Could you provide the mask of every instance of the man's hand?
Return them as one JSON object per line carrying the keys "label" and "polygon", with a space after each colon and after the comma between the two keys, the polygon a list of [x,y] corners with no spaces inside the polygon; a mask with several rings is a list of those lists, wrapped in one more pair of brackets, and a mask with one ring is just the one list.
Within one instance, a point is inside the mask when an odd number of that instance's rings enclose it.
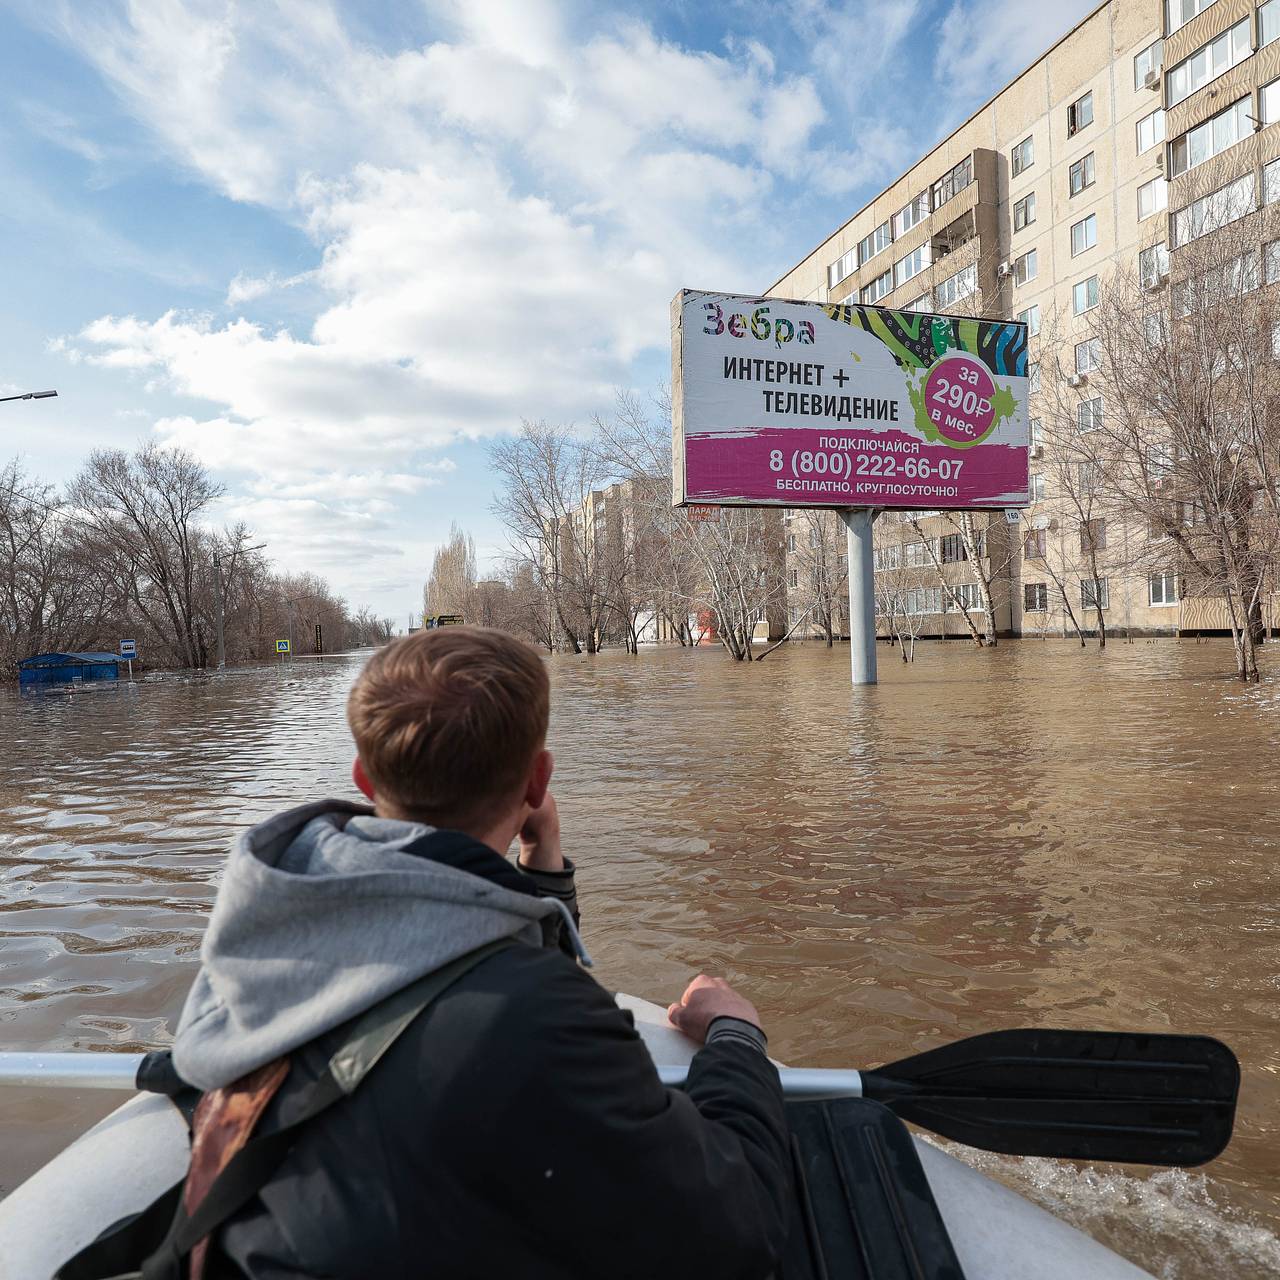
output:
{"label": "man's hand", "polygon": [[750,1001],[736,992],[722,979],[700,974],[691,981],[680,1001],[668,1007],[668,1018],[676,1028],[700,1044],[704,1043],[711,1023],[717,1017],[726,1016],[740,1019],[760,1027],[761,1021],[757,1011]]}
{"label": "man's hand", "polygon": [[564,861],[561,849],[560,824],[556,801],[551,792],[547,791],[540,807],[531,811],[519,833],[519,864],[530,870],[559,871],[564,870]]}

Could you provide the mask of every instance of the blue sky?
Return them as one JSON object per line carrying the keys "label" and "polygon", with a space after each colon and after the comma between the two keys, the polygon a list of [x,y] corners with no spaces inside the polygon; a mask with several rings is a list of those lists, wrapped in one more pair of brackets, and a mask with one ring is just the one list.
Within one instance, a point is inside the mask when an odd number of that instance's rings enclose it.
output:
{"label": "blue sky", "polygon": [[350,601],[399,617],[416,608],[433,549],[457,520],[492,563],[504,549],[490,506],[486,442],[528,418],[586,425],[624,387],[648,393],[668,377],[668,300],[682,285],[749,292],[766,286],[1092,7],[1083,0],[1032,6],[1018,0],[876,0],[846,4],[510,0],[0,0],[0,282],[0,389],[59,388],[59,400],[0,405],[0,457],[20,453],[45,478],[66,480],[91,449],[156,438],[194,450],[228,488],[217,518],[248,520],[281,567],[323,572]]}

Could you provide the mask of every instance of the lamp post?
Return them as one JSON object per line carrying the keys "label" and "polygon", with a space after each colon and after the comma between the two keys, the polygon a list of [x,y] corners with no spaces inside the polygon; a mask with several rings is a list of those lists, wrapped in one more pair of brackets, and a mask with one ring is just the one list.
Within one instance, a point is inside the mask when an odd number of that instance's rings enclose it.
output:
{"label": "lamp post", "polygon": [[[224,588],[222,574],[222,552],[214,552],[213,563],[215,570],[215,599],[217,642],[217,669],[222,670],[226,667],[225,653]],[[258,544],[250,547],[238,547],[231,554],[232,561],[240,553],[263,549],[266,544]]]}
{"label": "lamp post", "polygon": [[59,396],[57,390],[45,390],[47,391],[30,392],[0,397],[0,402],[23,400],[30,400],[50,398]]}

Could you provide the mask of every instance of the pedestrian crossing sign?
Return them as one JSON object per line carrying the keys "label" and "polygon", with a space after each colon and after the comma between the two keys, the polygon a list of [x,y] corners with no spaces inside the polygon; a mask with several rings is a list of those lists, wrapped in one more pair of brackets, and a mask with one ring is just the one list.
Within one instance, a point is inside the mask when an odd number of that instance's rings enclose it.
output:
{"label": "pedestrian crossing sign", "polygon": [[291,649],[291,642],[286,639],[284,640],[277,640],[276,645],[276,652],[282,654],[289,653]]}

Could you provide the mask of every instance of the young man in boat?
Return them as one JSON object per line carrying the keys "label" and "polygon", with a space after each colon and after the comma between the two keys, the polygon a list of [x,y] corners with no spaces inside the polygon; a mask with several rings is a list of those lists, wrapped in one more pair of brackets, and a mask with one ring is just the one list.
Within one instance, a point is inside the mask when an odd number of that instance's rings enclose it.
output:
{"label": "young man in boat", "polygon": [[373,807],[328,800],[283,814],[245,833],[231,854],[203,946],[202,965],[177,1031],[173,1062],[182,1078],[204,1091],[184,1197],[190,1216],[237,1148],[293,1123],[332,1061],[353,1053],[353,1021],[417,991],[426,1001],[352,1091],[305,1123],[265,1185],[215,1230],[194,1271],[213,1277],[571,1277],[768,1277],[785,1242],[789,1189],[788,1142],[781,1090],[754,1007],[721,981],[698,977],[669,1011],[672,1022],[700,1043],[683,1093],[664,1088],[630,1020],[582,966],[572,863],[563,856],[547,748],[549,690],[545,666],[531,649],[501,632],[455,627],[423,632],[386,646],[372,658],[351,691],[347,712],[358,750],[355,777]]}

